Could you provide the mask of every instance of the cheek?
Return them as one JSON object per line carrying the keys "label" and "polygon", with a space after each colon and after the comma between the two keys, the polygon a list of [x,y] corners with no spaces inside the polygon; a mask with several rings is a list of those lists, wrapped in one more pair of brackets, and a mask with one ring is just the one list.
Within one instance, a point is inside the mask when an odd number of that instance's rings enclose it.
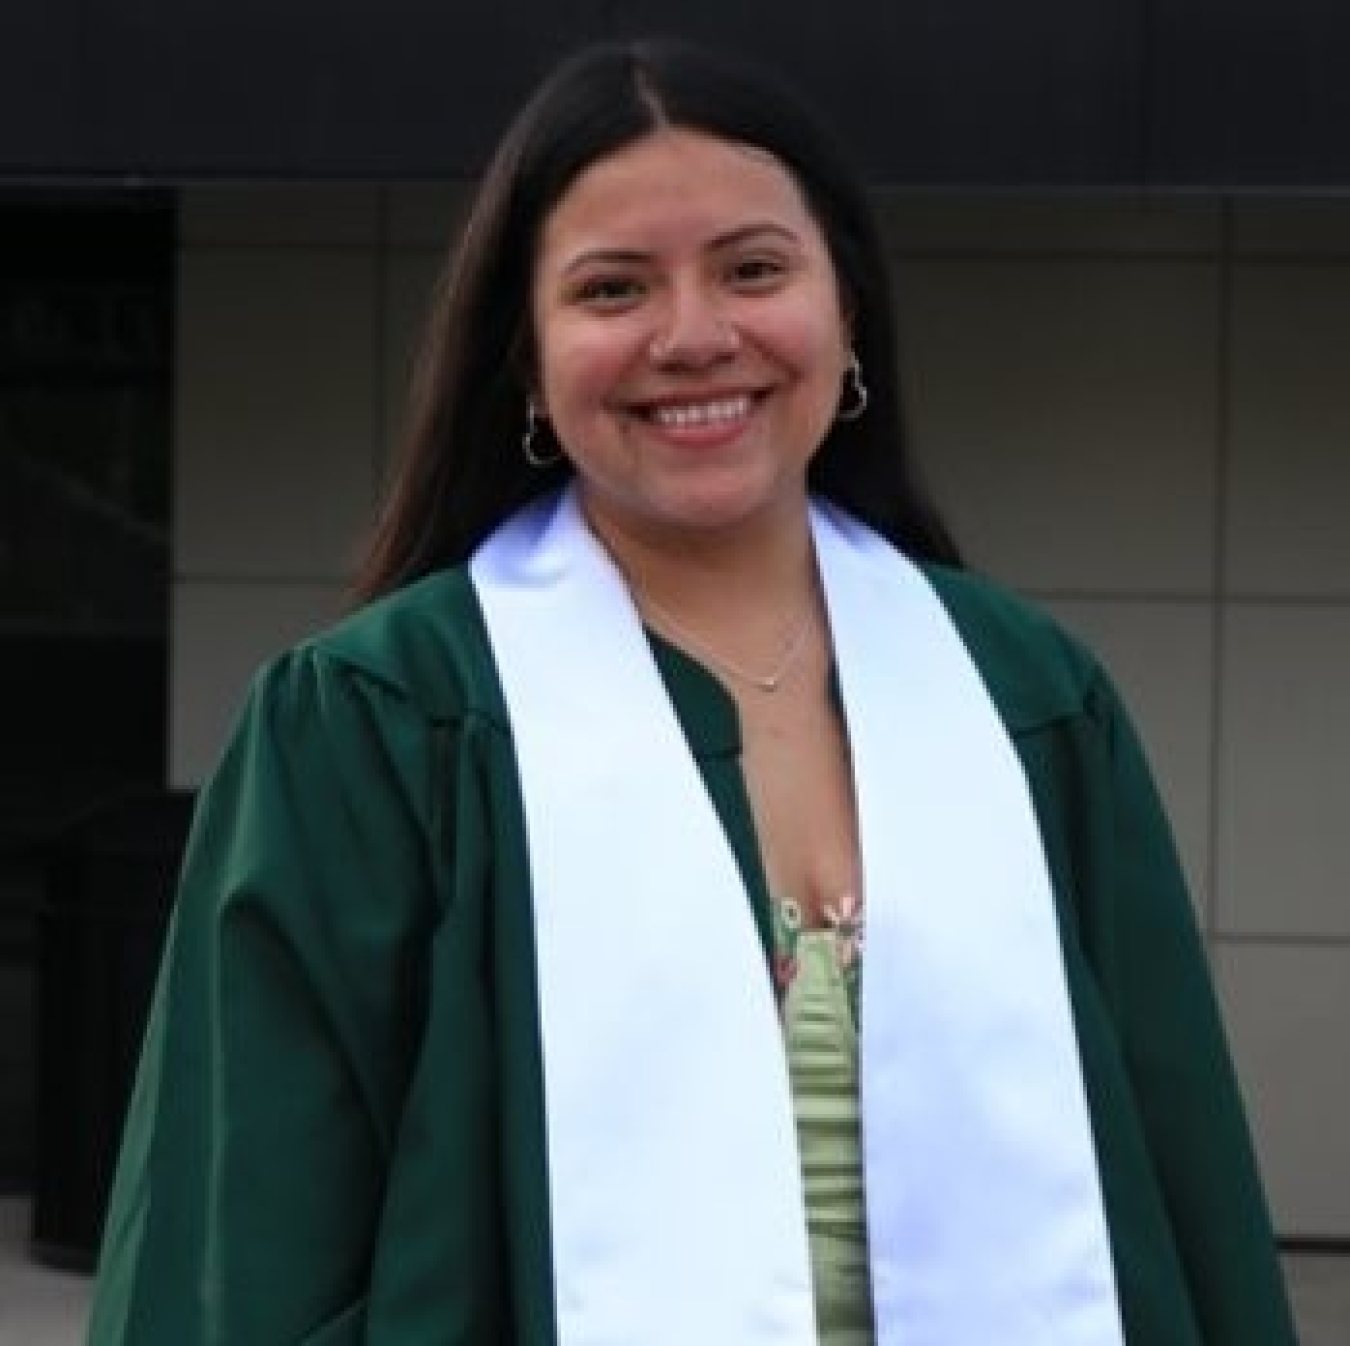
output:
{"label": "cheek", "polygon": [[598,409],[613,397],[627,366],[624,350],[615,341],[592,335],[578,335],[544,342],[540,352],[540,379],[545,402],[553,414],[581,414]]}
{"label": "cheek", "polygon": [[813,383],[838,383],[847,365],[848,339],[846,322],[829,294],[822,293],[785,314],[775,333],[774,343],[782,359],[793,366]]}
{"label": "cheek", "polygon": [[838,337],[831,333],[821,332],[816,340],[802,343],[796,353],[803,376],[803,392],[813,405],[818,405],[826,419],[832,418],[835,406],[842,392],[847,362],[847,354]]}

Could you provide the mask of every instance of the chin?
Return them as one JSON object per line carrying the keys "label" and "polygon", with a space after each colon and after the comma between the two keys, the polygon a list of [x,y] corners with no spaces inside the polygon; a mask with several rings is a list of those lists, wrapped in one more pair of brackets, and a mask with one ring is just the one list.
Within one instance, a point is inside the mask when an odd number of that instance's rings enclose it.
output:
{"label": "chin", "polygon": [[697,532],[723,531],[744,527],[760,526],[772,520],[796,517],[796,506],[805,509],[805,493],[795,493],[790,497],[783,494],[729,487],[684,493],[678,501],[672,501],[660,513],[667,525],[676,528],[683,526]]}
{"label": "chin", "polygon": [[695,536],[709,536],[798,520],[806,513],[806,492],[804,482],[791,483],[776,475],[766,481],[764,474],[728,473],[647,482],[644,489],[631,489],[609,492],[592,483],[589,489],[582,484],[592,522],[602,525],[607,516],[620,530]]}

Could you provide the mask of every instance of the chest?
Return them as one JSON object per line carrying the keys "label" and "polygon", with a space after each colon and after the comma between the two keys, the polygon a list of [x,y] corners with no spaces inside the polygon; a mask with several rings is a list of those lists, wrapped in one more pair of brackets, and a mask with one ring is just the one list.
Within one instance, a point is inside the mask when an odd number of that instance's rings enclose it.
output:
{"label": "chest", "polygon": [[824,925],[828,909],[859,897],[860,869],[853,777],[846,727],[829,693],[823,670],[816,679],[783,695],[743,694],[738,699],[742,729],[742,766],[769,888],[778,898],[791,900],[799,907],[805,927]]}

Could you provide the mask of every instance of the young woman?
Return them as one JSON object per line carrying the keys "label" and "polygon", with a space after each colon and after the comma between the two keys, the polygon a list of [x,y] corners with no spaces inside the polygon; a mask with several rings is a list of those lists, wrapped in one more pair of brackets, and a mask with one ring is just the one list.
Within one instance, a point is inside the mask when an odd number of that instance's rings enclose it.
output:
{"label": "young woman", "polygon": [[641,44],[588,51],[559,68],[522,112],[496,155],[445,278],[424,350],[410,442],[362,578],[361,610],[265,669],[200,806],[108,1223],[91,1339],[96,1345],[649,1346],[973,1346],[1276,1346],[1294,1341],[1261,1191],[1186,892],[1138,743],[1102,669],[1048,620],[961,569],[905,458],[886,273],[862,193],[809,119],[777,89],[695,51]]}

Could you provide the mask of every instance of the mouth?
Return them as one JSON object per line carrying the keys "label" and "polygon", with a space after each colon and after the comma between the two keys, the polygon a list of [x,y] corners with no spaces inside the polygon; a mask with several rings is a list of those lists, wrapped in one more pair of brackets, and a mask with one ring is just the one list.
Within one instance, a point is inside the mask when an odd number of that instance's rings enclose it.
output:
{"label": "mouth", "polygon": [[661,428],[673,430],[687,430],[731,427],[745,420],[749,415],[757,399],[747,392],[695,400],[664,402],[643,407],[640,412],[642,416]]}

